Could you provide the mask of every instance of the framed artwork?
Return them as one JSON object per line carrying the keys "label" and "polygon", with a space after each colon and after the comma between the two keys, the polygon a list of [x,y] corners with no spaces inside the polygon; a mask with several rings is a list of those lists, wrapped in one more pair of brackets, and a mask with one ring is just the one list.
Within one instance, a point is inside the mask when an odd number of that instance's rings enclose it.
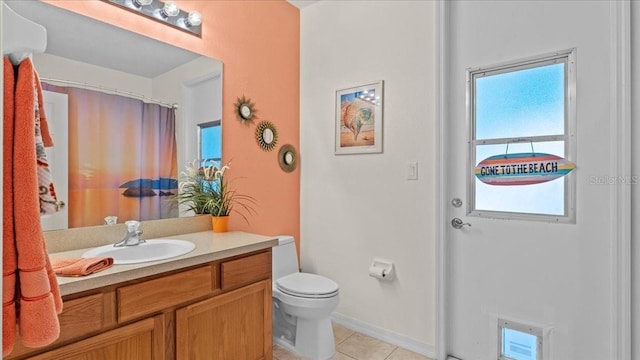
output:
{"label": "framed artwork", "polygon": [[359,86],[336,91],[335,147],[335,154],[382,153],[383,95],[383,80]]}

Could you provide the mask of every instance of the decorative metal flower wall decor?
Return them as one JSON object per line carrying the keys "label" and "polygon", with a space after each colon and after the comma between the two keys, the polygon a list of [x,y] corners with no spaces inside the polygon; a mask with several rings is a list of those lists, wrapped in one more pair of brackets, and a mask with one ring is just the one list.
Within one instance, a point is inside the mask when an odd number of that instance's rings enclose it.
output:
{"label": "decorative metal flower wall decor", "polygon": [[265,151],[270,151],[274,149],[277,143],[278,137],[277,131],[275,127],[271,122],[267,121],[262,121],[257,125],[256,132],[256,140],[259,146]]}
{"label": "decorative metal flower wall decor", "polygon": [[297,166],[298,160],[298,156],[296,151],[292,144],[284,144],[280,149],[278,155],[278,161],[280,166],[283,171],[287,172],[291,172],[295,170]]}
{"label": "decorative metal flower wall decor", "polygon": [[237,98],[237,102],[234,105],[236,112],[236,116],[240,122],[244,125],[248,125],[258,118],[256,115],[257,111],[255,108],[255,104],[251,102],[251,99],[245,98],[244,94],[241,98]]}

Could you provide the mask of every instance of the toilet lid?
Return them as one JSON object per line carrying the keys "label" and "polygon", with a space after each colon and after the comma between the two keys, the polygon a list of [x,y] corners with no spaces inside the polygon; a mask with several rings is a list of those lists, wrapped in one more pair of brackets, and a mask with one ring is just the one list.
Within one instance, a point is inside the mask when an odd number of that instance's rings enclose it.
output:
{"label": "toilet lid", "polygon": [[278,289],[284,293],[294,296],[309,298],[328,298],[337,295],[338,291],[338,284],[329,279],[319,275],[304,273],[292,273],[276,280],[276,285]]}

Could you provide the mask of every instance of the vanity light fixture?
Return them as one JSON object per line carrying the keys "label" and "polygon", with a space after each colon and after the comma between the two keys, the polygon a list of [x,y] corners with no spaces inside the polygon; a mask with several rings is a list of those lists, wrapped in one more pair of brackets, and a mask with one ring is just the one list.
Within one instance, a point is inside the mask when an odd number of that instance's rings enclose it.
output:
{"label": "vanity light fixture", "polygon": [[201,36],[202,30],[202,16],[200,12],[196,11],[188,12],[180,9],[174,1],[148,0],[102,0],[119,6],[125,9],[145,16],[195,35]]}
{"label": "vanity light fixture", "polygon": [[199,11],[193,11],[191,12],[190,12],[186,20],[184,20],[185,26],[189,27],[193,26],[197,26],[201,24],[202,20],[202,17]]}
{"label": "vanity light fixture", "polygon": [[178,26],[185,28],[190,28],[194,26],[198,26],[202,23],[202,18],[201,14],[197,11],[191,11],[186,18],[179,18],[177,21]]}
{"label": "vanity light fixture", "polygon": [[170,17],[174,17],[180,13],[180,10],[176,4],[172,1],[167,1],[162,8],[156,12],[165,20]]}
{"label": "vanity light fixture", "polygon": [[143,6],[149,5],[154,1],[152,0],[131,0],[131,4],[137,9],[141,8]]}

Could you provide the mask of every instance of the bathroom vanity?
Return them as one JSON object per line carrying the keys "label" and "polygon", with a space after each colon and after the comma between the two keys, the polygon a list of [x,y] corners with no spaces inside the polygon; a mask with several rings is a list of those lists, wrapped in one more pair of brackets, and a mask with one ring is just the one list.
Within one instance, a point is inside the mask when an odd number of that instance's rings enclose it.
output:
{"label": "bathroom vanity", "polygon": [[[258,235],[236,232],[217,234],[210,231],[170,236],[194,242],[197,248],[190,253],[179,257],[158,262],[114,266],[102,272],[82,278],[58,278],[65,308],[60,316],[61,334],[59,339],[47,348],[31,349],[22,347],[18,338],[13,353],[6,359],[73,359],[77,358],[144,359],[272,359],[271,247],[277,243],[277,239]],[[73,250],[54,254],[50,257],[77,257],[84,250]]]}

